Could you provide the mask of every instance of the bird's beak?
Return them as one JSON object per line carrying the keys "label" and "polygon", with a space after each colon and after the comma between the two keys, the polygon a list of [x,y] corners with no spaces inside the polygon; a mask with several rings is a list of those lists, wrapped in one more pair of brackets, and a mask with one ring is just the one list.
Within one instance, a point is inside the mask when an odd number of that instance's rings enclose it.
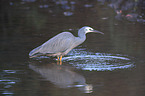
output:
{"label": "bird's beak", "polygon": [[104,33],[96,30],[91,30],[93,31],[88,31],[90,32],[99,33],[104,35]]}

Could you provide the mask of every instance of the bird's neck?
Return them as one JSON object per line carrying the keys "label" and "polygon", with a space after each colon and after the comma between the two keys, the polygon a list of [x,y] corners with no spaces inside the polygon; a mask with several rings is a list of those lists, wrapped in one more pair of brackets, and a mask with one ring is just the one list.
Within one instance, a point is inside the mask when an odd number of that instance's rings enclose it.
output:
{"label": "bird's neck", "polygon": [[86,39],[86,35],[84,31],[80,31],[78,32],[78,36],[80,39],[84,39],[85,40]]}
{"label": "bird's neck", "polygon": [[85,41],[86,37],[86,35],[84,33],[80,32],[78,32],[78,37],[75,37],[74,44],[75,44],[74,47],[75,47],[81,44]]}
{"label": "bird's neck", "polygon": [[84,42],[86,40],[86,36],[84,32],[78,32],[78,39],[80,42]]}

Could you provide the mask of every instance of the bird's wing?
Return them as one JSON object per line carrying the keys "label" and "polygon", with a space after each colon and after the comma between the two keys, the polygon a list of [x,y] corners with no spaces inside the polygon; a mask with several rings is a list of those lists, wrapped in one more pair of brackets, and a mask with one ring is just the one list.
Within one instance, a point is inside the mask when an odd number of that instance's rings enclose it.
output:
{"label": "bird's wing", "polygon": [[64,32],[62,33],[61,33],[50,39],[40,46],[32,50],[33,52],[33,54],[40,53],[44,54],[49,53],[54,53],[63,52],[67,50],[69,47],[70,49],[71,44],[74,42],[75,38],[70,32]]}

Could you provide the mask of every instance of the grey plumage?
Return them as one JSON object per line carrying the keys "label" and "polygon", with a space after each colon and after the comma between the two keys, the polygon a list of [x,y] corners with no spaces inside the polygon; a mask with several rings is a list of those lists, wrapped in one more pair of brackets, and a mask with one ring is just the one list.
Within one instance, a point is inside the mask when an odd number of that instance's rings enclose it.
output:
{"label": "grey plumage", "polygon": [[77,46],[84,42],[86,38],[86,35],[85,34],[90,32],[94,32],[104,34],[101,32],[97,31],[90,27],[84,26],[86,27],[81,27],[83,28],[79,29],[78,33],[78,37],[75,37],[72,33],[68,32],[63,32],[55,36],[44,43],[40,46],[32,50],[29,54],[30,58],[31,58],[43,55],[52,56],[63,56],[67,54],[72,49]]}

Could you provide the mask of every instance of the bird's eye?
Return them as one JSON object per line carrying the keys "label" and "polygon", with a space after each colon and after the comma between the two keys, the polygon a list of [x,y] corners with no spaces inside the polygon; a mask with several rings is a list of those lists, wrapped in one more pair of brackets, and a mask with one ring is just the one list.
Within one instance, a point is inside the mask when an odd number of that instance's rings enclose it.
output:
{"label": "bird's eye", "polygon": [[92,31],[94,29],[89,28],[84,30],[88,31]]}

